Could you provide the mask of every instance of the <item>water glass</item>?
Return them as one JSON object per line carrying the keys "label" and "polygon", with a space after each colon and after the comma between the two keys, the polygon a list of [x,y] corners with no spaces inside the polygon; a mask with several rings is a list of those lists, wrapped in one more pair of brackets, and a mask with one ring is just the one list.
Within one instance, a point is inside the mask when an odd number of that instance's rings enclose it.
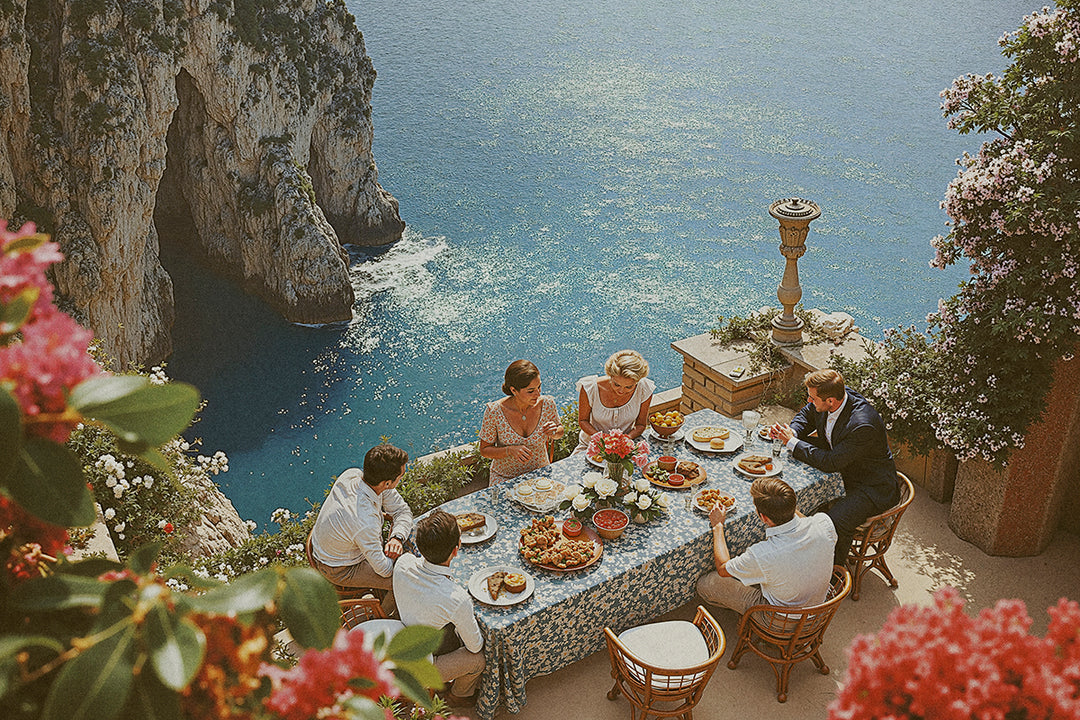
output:
{"label": "water glass", "polygon": [[783,446],[782,442],[780,438],[772,438],[772,454],[774,458],[780,458]]}
{"label": "water glass", "polygon": [[743,411],[741,422],[746,431],[746,439],[748,444],[752,442],[752,433],[756,428],[761,419],[760,413],[752,410]]}

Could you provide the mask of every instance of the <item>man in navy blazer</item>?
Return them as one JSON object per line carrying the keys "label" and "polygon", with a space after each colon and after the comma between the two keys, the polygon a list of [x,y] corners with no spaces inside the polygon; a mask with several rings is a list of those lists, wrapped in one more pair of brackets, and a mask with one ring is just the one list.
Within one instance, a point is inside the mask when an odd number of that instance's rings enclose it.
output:
{"label": "man in navy blazer", "polygon": [[838,536],[834,557],[835,564],[844,566],[855,531],[867,518],[890,509],[899,501],[899,489],[894,462],[883,421],[877,411],[861,394],[845,388],[843,377],[833,369],[809,372],[804,379],[809,401],[788,425],[776,424],[770,432],[783,440],[794,458],[825,472],[841,472],[846,494],[827,511],[834,524]]}

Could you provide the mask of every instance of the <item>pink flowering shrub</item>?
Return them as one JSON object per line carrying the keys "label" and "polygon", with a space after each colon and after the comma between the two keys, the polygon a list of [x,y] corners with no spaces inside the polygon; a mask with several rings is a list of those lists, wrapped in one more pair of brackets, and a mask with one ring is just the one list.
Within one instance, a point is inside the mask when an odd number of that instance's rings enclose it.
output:
{"label": "pink flowering shrub", "polygon": [[829,708],[828,720],[862,720],[868,718],[966,720],[982,719],[1021,720],[1080,718],[1080,604],[1063,599],[1048,611],[1051,619],[1045,639],[1028,634],[1032,622],[1021,600],[1003,600],[973,618],[963,613],[963,603],[956,590],[947,587],[936,594],[933,607],[901,606],[892,612],[879,634],[857,636],[848,651],[849,665],[840,690]]}
{"label": "pink flowering shrub", "polygon": [[[0,345],[0,382],[9,387],[21,409],[27,433],[61,443],[66,441],[72,429],[80,419],[77,414],[67,412],[67,392],[84,380],[103,373],[86,351],[93,335],[53,305],[53,291],[45,273],[49,265],[62,259],[57,245],[35,234],[35,225],[28,223],[14,233],[8,231],[6,221],[0,219],[0,306],[16,306],[20,300],[30,305],[28,314],[18,330],[19,341]],[[26,249],[8,250],[25,244]],[[0,330],[5,335],[14,334]]]}
{"label": "pink flowering shrub", "polygon": [[341,629],[338,633],[331,648],[323,651],[307,651],[300,659],[297,665],[287,670],[266,664],[260,672],[271,679],[273,689],[266,703],[266,707],[285,720],[308,720],[312,718],[336,718],[344,716],[342,703],[354,696],[362,696],[376,702],[381,696],[398,697],[400,693],[395,686],[393,676],[388,668],[379,661],[371,651],[364,648],[364,632]]}
{"label": "pink flowering shrub", "polygon": [[[933,239],[933,267],[942,268],[966,260],[970,274],[954,296],[940,301],[938,311],[928,315],[926,333],[910,328],[887,335],[880,357],[860,367],[837,368],[859,377],[855,385],[875,399],[893,435],[913,443],[919,451],[947,446],[962,460],[976,458],[1005,463],[1012,451],[1024,447],[1026,432],[1043,414],[1056,363],[1074,357],[1080,332],[1080,0],[1059,0],[1056,7],[1031,13],[1018,30],[999,40],[1009,64],[1001,76],[968,74],[941,93],[943,113],[956,131],[992,134],[976,154],[958,159],[959,173],[948,186],[942,206],[949,216],[950,233]],[[912,357],[922,358],[918,366],[910,367]]]}

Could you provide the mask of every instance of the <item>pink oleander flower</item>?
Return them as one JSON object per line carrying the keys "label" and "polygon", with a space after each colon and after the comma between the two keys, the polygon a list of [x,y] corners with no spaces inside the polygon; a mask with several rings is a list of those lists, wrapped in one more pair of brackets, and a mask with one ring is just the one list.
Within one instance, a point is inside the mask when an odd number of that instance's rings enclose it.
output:
{"label": "pink oleander flower", "polygon": [[5,221],[0,220],[0,245],[5,249],[0,258],[0,302],[9,303],[30,288],[37,291],[37,297],[25,322],[18,330],[18,338],[0,346],[0,382],[7,386],[20,406],[28,434],[61,443],[66,442],[79,417],[67,412],[67,395],[78,383],[103,373],[87,352],[93,334],[54,306],[52,288],[45,273],[47,267],[62,258],[55,243],[46,242],[31,250],[7,251],[13,242],[36,234],[33,224],[28,223],[15,233],[7,232]]}
{"label": "pink oleander flower", "polygon": [[849,649],[849,667],[839,693],[829,709],[830,720],[880,717],[899,720],[921,718],[1073,718],[1080,717],[1080,605],[1063,599],[1050,611],[1051,622],[1045,639],[1028,634],[1032,622],[1022,601],[1001,599],[993,609],[984,609],[974,619],[963,612],[963,603],[955,589],[946,588],[936,593],[934,607],[902,606],[894,610],[878,634],[857,636]]}
{"label": "pink oleander flower", "polygon": [[365,648],[363,631],[349,631],[343,628],[338,633],[330,649],[323,651],[310,650],[303,655],[296,666],[287,670],[271,665],[263,665],[259,673],[271,679],[273,689],[265,704],[268,709],[286,720],[309,720],[313,718],[333,718],[341,716],[341,703],[350,697],[360,695],[377,701],[381,696],[395,697],[399,695],[391,671]]}

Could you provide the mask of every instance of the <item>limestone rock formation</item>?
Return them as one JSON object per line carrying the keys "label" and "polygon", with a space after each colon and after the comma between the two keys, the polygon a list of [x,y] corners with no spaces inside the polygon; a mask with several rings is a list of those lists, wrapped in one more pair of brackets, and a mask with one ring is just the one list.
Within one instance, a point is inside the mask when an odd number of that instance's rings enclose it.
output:
{"label": "limestone rock formation", "polygon": [[180,550],[184,556],[193,560],[202,557],[207,557],[239,546],[251,538],[251,533],[231,502],[217,487],[212,480],[204,476],[196,490],[196,505],[200,511],[196,520],[191,526],[184,528],[180,543]]}
{"label": "limestone rock formation", "polygon": [[171,280],[158,261],[159,238],[155,223],[178,217],[192,223],[198,235],[185,250],[199,255],[255,292],[293,322],[317,323],[349,319],[353,300],[343,243],[375,245],[397,240],[403,229],[395,200],[380,187],[372,154],[371,89],[376,75],[354,21],[341,0],[10,0],[0,4],[0,217],[34,221],[60,243],[67,259],[54,270],[58,289],[120,362],[158,360],[169,353],[173,308]]}

